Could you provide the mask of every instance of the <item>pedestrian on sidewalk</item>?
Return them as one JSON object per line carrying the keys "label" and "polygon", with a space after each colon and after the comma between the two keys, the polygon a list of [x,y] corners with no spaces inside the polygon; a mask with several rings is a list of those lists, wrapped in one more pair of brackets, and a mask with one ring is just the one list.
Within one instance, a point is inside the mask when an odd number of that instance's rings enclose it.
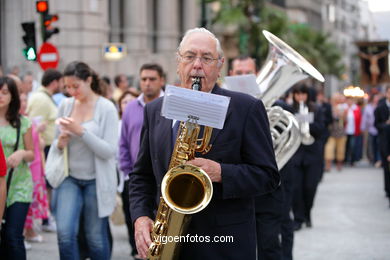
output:
{"label": "pedestrian on sidewalk", "polygon": [[33,146],[31,128],[31,123],[29,119],[19,114],[20,104],[19,92],[16,84],[14,80],[8,77],[0,77],[0,138],[2,142],[8,168],[12,169],[7,175],[7,180],[11,180],[8,190],[5,217],[5,224],[2,226],[1,233],[0,256],[4,259],[16,259],[21,260],[26,259],[26,254],[23,235],[23,228],[30,203],[32,199],[33,184],[30,170],[27,163],[34,160]]}
{"label": "pedestrian on sidewalk", "polygon": [[108,217],[114,210],[116,199],[117,177],[115,163],[118,135],[118,115],[114,104],[101,95],[98,75],[86,64],[82,62],[73,62],[66,66],[64,73],[64,82],[67,90],[72,97],[66,99],[61,103],[58,114],[59,124],[56,128],[55,138],[50,149],[56,149],[57,153],[62,153],[67,145],[69,166],[69,174],[57,188],[56,214],[58,243],[61,259],[80,259],[77,237],[81,215],[83,216],[82,229],[84,230],[89,252],[89,258],[94,259],[110,259],[110,246],[108,230]]}

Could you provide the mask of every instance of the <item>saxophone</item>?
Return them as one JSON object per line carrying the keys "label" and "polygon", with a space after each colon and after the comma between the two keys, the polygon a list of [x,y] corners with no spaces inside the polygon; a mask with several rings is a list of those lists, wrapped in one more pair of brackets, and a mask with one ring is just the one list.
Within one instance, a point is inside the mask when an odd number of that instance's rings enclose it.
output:
{"label": "saxophone", "polygon": [[[212,183],[208,175],[201,168],[185,163],[189,160],[195,158],[195,152],[207,153],[211,147],[209,144],[212,128],[205,126],[202,138],[198,138],[200,127],[197,123],[198,118],[190,115],[188,121],[184,122],[180,122],[180,126],[173,151],[168,171],[163,178],[161,186],[161,191],[162,195],[151,234],[152,243],[149,247],[148,258],[154,260],[158,259],[165,260],[177,259],[179,255],[179,243],[164,243],[163,237],[175,237],[184,235],[191,219],[191,215],[204,209],[210,201],[213,193],[213,188]],[[201,89],[200,77],[193,78],[192,89],[197,90]]]}

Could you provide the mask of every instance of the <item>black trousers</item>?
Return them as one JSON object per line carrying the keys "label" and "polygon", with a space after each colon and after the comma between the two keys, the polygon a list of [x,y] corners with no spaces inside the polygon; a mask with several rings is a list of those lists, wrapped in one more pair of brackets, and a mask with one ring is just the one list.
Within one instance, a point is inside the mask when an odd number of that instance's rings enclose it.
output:
{"label": "black trousers", "polygon": [[5,215],[5,222],[2,226],[1,232],[0,255],[0,260],[7,260],[9,259],[22,260],[26,259],[26,252],[24,242],[23,230],[30,203],[16,202],[10,206],[6,208]]}
{"label": "black trousers", "polygon": [[280,187],[272,193],[269,193],[255,198],[256,212],[256,222],[257,244],[257,248],[258,260],[282,260],[282,251],[280,238],[283,206],[283,194],[282,187]]}
{"label": "black trousers", "polygon": [[311,210],[313,206],[314,199],[322,170],[320,166],[319,168],[320,163],[312,161],[307,163],[308,164],[301,163],[293,166],[293,170],[295,178],[294,181],[293,211],[294,215],[294,221],[300,223],[307,221],[311,221]]}
{"label": "black trousers", "polygon": [[291,217],[292,203],[293,199],[294,181],[293,165],[290,160],[280,171],[282,179],[282,186],[284,193],[284,198],[282,212],[281,234],[282,250],[282,260],[293,260],[293,253],[292,255],[293,247],[294,233],[293,220]]}
{"label": "black trousers", "polygon": [[387,197],[390,199],[390,175],[389,162],[387,160],[386,156],[383,155],[382,158],[382,166],[384,174],[384,189]]}
{"label": "black trousers", "polygon": [[129,196],[129,180],[128,180],[124,182],[124,188],[122,193],[121,194],[123,204],[122,205],[123,210],[125,218],[127,229],[128,231],[129,243],[132,248],[131,256],[132,255],[133,256],[137,254],[139,252],[137,252],[135,240],[134,233],[133,223],[131,219],[130,209]]}

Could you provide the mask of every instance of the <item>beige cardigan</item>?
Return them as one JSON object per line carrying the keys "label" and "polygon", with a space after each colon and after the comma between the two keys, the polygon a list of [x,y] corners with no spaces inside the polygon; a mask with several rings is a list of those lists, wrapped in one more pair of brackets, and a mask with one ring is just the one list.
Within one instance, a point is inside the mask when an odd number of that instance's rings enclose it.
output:
{"label": "beige cardigan", "polygon": [[[98,135],[85,131],[81,138],[85,143],[95,154],[94,159],[96,174],[96,183],[98,207],[99,217],[105,217],[111,215],[114,209],[116,201],[116,192],[117,180],[115,156],[116,155],[118,138],[118,125],[119,121],[117,111],[113,103],[104,97],[99,97],[95,106],[94,119],[99,126],[99,131]],[[63,100],[59,108],[58,117],[70,116],[74,102],[74,98],[68,98]],[[51,148],[58,149],[57,146],[58,138],[60,131],[56,125],[55,139]]]}

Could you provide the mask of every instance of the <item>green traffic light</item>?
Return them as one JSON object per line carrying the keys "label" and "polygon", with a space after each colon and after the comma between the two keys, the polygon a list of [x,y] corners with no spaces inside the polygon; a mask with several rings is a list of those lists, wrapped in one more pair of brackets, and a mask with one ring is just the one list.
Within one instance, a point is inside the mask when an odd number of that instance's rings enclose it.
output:
{"label": "green traffic light", "polygon": [[36,60],[36,54],[34,48],[30,47],[27,52],[27,59],[30,60]]}
{"label": "green traffic light", "polygon": [[30,48],[26,48],[22,51],[24,52],[24,56],[25,56],[27,60],[31,61],[35,61],[37,57],[36,54],[35,49],[32,47],[28,47]]}

